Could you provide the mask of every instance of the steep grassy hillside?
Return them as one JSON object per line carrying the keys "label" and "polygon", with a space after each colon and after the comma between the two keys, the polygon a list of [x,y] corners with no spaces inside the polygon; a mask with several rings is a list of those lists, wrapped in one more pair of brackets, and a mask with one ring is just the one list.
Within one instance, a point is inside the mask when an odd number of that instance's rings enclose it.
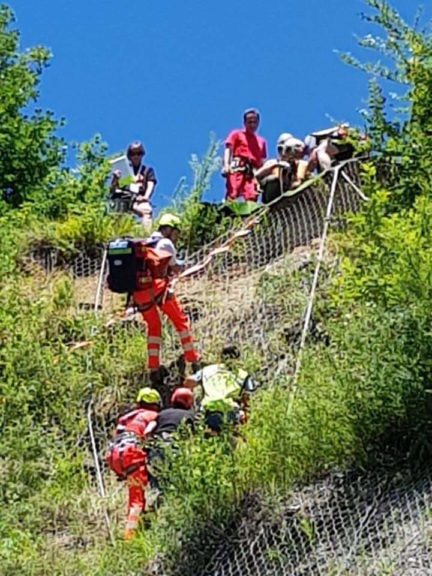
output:
{"label": "steep grassy hillside", "polygon": [[[50,116],[27,118],[22,113],[23,105],[37,98],[35,87],[49,55],[39,50],[20,56],[8,9],[0,8],[0,46],[9,56],[0,62],[0,72],[20,81],[0,85],[0,110],[3,125],[21,127],[15,138],[31,151],[38,179],[24,182],[0,144],[2,199],[0,203],[0,421],[0,574],[69,575],[197,574],[204,564],[211,538],[227,529],[250,499],[264,500],[273,505],[296,484],[311,481],[325,470],[343,470],[350,467],[386,467],[402,461],[421,462],[430,461],[432,366],[432,202],[430,197],[432,168],[432,40],[405,25],[382,1],[369,0],[386,42],[374,42],[390,62],[388,70],[376,65],[374,72],[407,84],[406,109],[399,122],[386,116],[385,100],[375,80],[371,85],[368,125],[372,159],[362,167],[362,190],[369,200],[343,231],[331,233],[314,308],[314,330],[306,344],[296,381],[293,377],[302,319],[315,265],[316,244],[306,249],[306,266],[298,266],[298,255],[280,254],[269,258],[269,266],[251,272],[238,266],[253,259],[236,244],[226,261],[228,273],[221,277],[215,268],[208,271],[209,280],[189,284],[188,303],[196,315],[195,330],[204,337],[206,358],[216,360],[221,343],[234,334],[243,346],[245,367],[263,384],[252,403],[249,421],[235,438],[229,429],[218,438],[205,439],[199,426],[195,436],[184,441],[165,474],[163,504],[133,542],[125,544],[120,538],[124,513],[124,486],[104,472],[106,498],[100,497],[90,435],[95,432],[95,448],[101,455],[116,416],[129,402],[146,376],[145,333],[139,324],[105,326],[108,318],[103,312],[97,317],[79,305],[84,289],[60,268],[50,274],[24,265],[34,247],[51,246],[59,248],[65,263],[82,250],[91,251],[109,236],[137,230],[129,218],[114,220],[104,213],[103,202],[107,163],[99,140],[82,146],[79,172],[74,176],[61,168],[61,143],[54,134],[57,124]],[[208,185],[207,170],[199,185],[178,207],[186,223],[185,252],[227,229],[226,220],[200,237],[203,227],[199,193]],[[175,360],[175,337],[166,329],[166,361]],[[17,99],[17,107],[1,108],[3,102],[24,86],[25,101]],[[42,141],[27,136],[36,122]],[[211,147],[206,163],[215,166],[215,150]],[[183,562],[193,554],[195,565]],[[214,224],[215,214],[205,216]]]}

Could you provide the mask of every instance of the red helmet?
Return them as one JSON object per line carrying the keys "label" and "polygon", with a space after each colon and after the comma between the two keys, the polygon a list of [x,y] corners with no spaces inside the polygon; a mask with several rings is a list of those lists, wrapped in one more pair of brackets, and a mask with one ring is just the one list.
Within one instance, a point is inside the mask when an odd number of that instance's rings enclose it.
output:
{"label": "red helmet", "polygon": [[171,405],[177,405],[187,410],[191,408],[193,404],[194,397],[192,392],[190,389],[183,387],[178,387],[173,393],[171,397]]}

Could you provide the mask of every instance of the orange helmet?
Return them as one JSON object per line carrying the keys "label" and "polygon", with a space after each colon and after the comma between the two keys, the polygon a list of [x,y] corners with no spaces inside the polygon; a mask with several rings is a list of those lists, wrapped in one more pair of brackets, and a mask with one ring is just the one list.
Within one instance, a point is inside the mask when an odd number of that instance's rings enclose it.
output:
{"label": "orange helmet", "polygon": [[171,397],[171,404],[175,406],[175,405],[179,406],[184,409],[188,410],[192,407],[194,398],[192,391],[190,389],[183,387],[178,387],[173,393]]}

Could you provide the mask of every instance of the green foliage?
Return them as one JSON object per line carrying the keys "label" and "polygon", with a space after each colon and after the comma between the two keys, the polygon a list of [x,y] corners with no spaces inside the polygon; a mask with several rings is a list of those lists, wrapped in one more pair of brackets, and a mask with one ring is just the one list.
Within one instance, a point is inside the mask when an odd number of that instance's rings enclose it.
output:
{"label": "green foliage", "polygon": [[34,107],[39,95],[38,86],[43,69],[49,64],[50,52],[43,47],[34,47],[21,54],[18,52],[19,44],[19,32],[10,28],[14,20],[11,10],[5,5],[0,4],[0,124],[2,128],[0,139],[0,189],[2,197],[1,201],[16,207],[25,200],[30,200],[35,193],[40,193],[55,181],[56,171],[64,157],[64,142],[55,135],[55,131],[62,125],[62,121],[56,120],[51,112],[46,112]]}
{"label": "green foliage", "polygon": [[[348,54],[343,55],[344,61],[364,71],[370,76],[369,110],[364,113],[374,152],[385,159],[388,173],[398,174],[388,183],[392,190],[392,197],[387,206],[387,210],[410,206],[426,184],[430,187],[432,170],[432,118],[430,112],[432,108],[432,36],[430,31],[422,31],[407,24],[393,8],[383,0],[365,0],[374,11],[364,17],[369,23],[380,26],[381,36],[374,36],[370,34],[358,41],[360,46],[378,53],[379,59],[372,62],[362,63]],[[392,94],[392,98],[401,108],[390,111],[392,118],[388,119],[387,99],[380,84],[381,80],[394,82],[398,91]],[[399,121],[395,114],[401,115]]]}
{"label": "green foliage", "polygon": [[[114,499],[102,502],[97,495],[92,459],[88,447],[87,408],[92,400],[94,420],[105,430],[135,393],[145,373],[145,334],[138,328],[105,330],[104,321],[78,311],[73,285],[67,276],[30,277],[19,268],[19,255],[30,246],[56,246],[67,257],[105,241],[108,237],[134,230],[131,218],[108,219],[103,210],[104,184],[108,172],[104,146],[98,137],[80,147],[77,172],[61,169],[62,143],[52,135],[57,126],[51,115],[22,116],[22,109],[37,98],[38,79],[49,55],[41,49],[18,55],[18,33],[9,30],[12,14],[3,6],[0,10],[0,47],[6,56],[0,60],[0,116],[21,135],[12,143],[9,126],[0,142],[0,185],[14,190],[0,210],[0,435],[0,563],[3,574],[47,574],[84,575],[139,574],[146,561],[162,554],[178,565],[179,551],[190,545],[201,545],[203,535],[226,529],[245,497],[251,494],[285,498],[294,482],[306,482],[330,469],[358,466],[390,465],[402,457],[420,463],[431,457],[432,323],[432,228],[431,173],[431,36],[408,27],[384,1],[368,0],[375,13],[369,20],[380,25],[386,36],[383,40],[365,39],[361,44],[385,55],[385,64],[360,65],[373,77],[367,119],[373,159],[363,167],[363,188],[370,201],[333,242],[339,265],[337,276],[332,269],[321,284],[313,316],[326,334],[325,341],[309,339],[296,386],[286,372],[254,396],[248,422],[241,430],[228,429],[218,438],[205,439],[200,424],[195,435],[179,442],[179,450],[167,457],[164,480],[164,501],[152,525],[128,545],[118,541],[123,490],[109,486]],[[201,199],[218,164],[217,145],[213,140],[202,163],[193,157],[194,182],[190,192],[183,187],[173,206],[184,219],[184,250],[190,252],[233,225],[232,220],[220,220],[219,211],[202,207]],[[266,305],[287,311],[266,335],[268,347],[277,339],[280,352],[288,319],[302,316],[305,295],[297,289],[300,282],[309,287],[311,268],[297,274],[284,262],[277,269],[264,273],[255,295]],[[389,116],[383,90],[375,76],[407,85],[406,106],[399,120]],[[245,349],[245,366],[255,374],[264,371],[259,349]],[[109,544],[103,522],[102,506],[110,506],[116,543]],[[214,348],[205,352],[213,361],[225,335],[214,334]],[[40,122],[40,139],[29,142],[29,133]],[[313,541],[313,530],[306,520],[301,524],[305,535]],[[25,158],[36,164],[36,171],[27,174]],[[86,348],[74,350],[72,343],[92,341]],[[391,167],[384,179],[379,175],[382,165]],[[24,86],[23,94],[16,94],[19,83]],[[14,155],[2,155],[13,145]],[[96,441],[107,442],[103,434]]]}
{"label": "green foliage", "polygon": [[93,210],[98,209],[103,215],[104,209],[104,203],[107,192],[106,187],[106,182],[109,172],[109,164],[105,156],[106,144],[102,142],[98,135],[88,142],[79,145],[75,144],[77,166],[74,170],[64,169],[57,169],[56,180],[50,186],[46,186],[33,194],[31,198],[31,207],[38,218],[42,217],[65,220],[70,216],[84,216],[88,209]]}
{"label": "green foliage", "polygon": [[219,206],[203,202],[203,195],[209,190],[211,178],[215,172],[219,170],[221,162],[219,155],[219,142],[211,135],[209,147],[201,162],[196,155],[192,155],[190,165],[193,175],[193,182],[190,190],[183,179],[180,183],[175,193],[172,205],[161,213],[174,211],[182,217],[182,232],[179,242],[179,249],[189,255],[226,232],[242,221],[224,215],[221,211]]}

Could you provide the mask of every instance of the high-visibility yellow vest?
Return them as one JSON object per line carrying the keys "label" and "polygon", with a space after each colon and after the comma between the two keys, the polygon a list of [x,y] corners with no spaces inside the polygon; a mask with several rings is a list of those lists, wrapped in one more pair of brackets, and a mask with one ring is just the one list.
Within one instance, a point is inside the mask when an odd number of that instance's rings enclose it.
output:
{"label": "high-visibility yellow vest", "polygon": [[202,377],[201,381],[204,393],[204,397],[202,402],[202,406],[206,411],[215,412],[225,412],[233,410],[240,399],[240,396],[243,385],[248,376],[247,372],[242,369],[235,371],[231,371],[223,364],[215,364],[203,368],[201,372]]}

